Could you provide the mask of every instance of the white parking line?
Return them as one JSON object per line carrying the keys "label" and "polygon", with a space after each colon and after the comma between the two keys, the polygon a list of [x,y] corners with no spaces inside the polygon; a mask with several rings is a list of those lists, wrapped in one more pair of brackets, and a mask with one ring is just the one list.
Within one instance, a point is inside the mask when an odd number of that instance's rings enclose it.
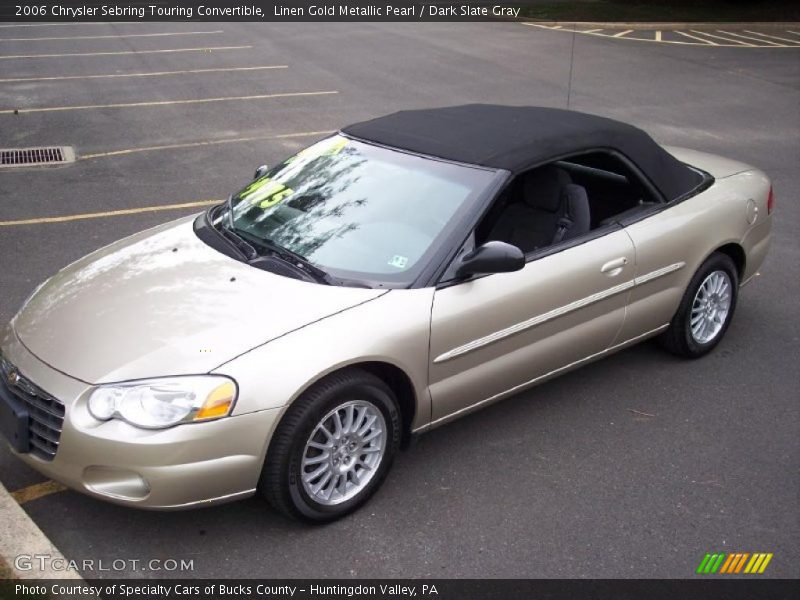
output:
{"label": "white parking line", "polygon": [[223,33],[223,30],[215,30],[211,31],[176,32],[160,33],[132,34],[111,35],[89,36],[44,37],[24,38],[0,38],[0,42],[17,42],[40,41],[82,40],[105,39],[130,38],[141,37],[158,37],[175,36],[198,35],[206,35]]}
{"label": "white parking line", "polygon": [[25,55],[0,55],[0,60],[5,59],[53,58],[58,57],[97,56],[132,55],[191,52],[207,52],[221,50],[228,50],[249,49],[253,47],[247,44],[242,46],[207,47],[153,50],[143,50],[121,51],[104,52],[76,53],[43,54]]}
{"label": "white parking line", "polygon": [[717,46],[718,44],[712,41],[698,37],[692,35],[681,31],[676,30],[675,33],[692,39],[697,40],[706,44],[710,45]]}
{"label": "white parking line", "polygon": [[755,32],[747,30],[742,30],[748,33],[753,34],[764,37],[778,40],[795,44],[800,44],[800,40],[792,39],[771,35],[758,32]]}
{"label": "white parking line", "polygon": [[61,76],[39,77],[24,77],[0,79],[0,83],[72,80],[111,78],[166,76],[220,72],[251,71],[259,70],[286,69],[289,65],[271,65],[267,66],[235,67],[199,69],[172,71],[133,73]]}
{"label": "white parking line", "polygon": [[105,104],[32,108],[8,109],[0,110],[0,114],[13,114],[51,112],[97,109],[125,108],[197,104],[231,101],[241,101],[310,96],[315,96],[337,94],[339,91],[316,91],[312,92],[291,92],[255,95],[207,98],[195,99],[140,102]]}
{"label": "white parking line", "polygon": [[743,39],[760,42],[760,43],[779,47],[783,45],[775,42],[763,39],[727,31],[721,30],[717,30],[721,33]]}
{"label": "white parking line", "polygon": [[713,38],[736,43],[745,46],[755,46],[749,43],[734,39],[728,38],[714,34],[709,33],[695,30],[689,30],[693,32],[692,33]]}
{"label": "white parking line", "polygon": [[[711,33],[704,31],[692,30],[692,34],[673,29],[665,31],[683,37],[693,41],[684,41],[673,39],[664,39],[665,30],[655,30],[653,35],[646,34],[646,30],[625,30],[614,33],[608,29],[592,29],[586,30],[574,28],[564,28],[533,22],[522,22],[523,25],[545,29],[584,34],[598,37],[622,39],[640,42],[660,43],[679,45],[748,48],[800,48],[800,40],[793,40],[759,32],[742,30],[753,35],[751,36],[744,35],[721,30]],[[787,43],[781,44],[770,41],[764,38],[776,39]],[[787,30],[787,34],[800,36],[798,32]],[[728,43],[713,42],[710,38],[721,40]],[[753,44],[742,40],[750,40]],[[629,37],[632,32],[634,36]]]}

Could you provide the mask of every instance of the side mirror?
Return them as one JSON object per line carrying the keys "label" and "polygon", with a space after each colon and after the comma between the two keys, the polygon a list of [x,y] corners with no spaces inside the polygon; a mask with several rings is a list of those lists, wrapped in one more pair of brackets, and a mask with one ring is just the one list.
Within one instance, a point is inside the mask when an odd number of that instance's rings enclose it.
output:
{"label": "side mirror", "polygon": [[258,179],[263,176],[267,173],[269,169],[268,165],[260,165],[256,170],[253,179]]}
{"label": "side mirror", "polygon": [[521,270],[525,264],[525,258],[523,252],[517,247],[501,241],[488,241],[464,256],[456,271],[456,277],[461,278],[476,274],[510,272]]}

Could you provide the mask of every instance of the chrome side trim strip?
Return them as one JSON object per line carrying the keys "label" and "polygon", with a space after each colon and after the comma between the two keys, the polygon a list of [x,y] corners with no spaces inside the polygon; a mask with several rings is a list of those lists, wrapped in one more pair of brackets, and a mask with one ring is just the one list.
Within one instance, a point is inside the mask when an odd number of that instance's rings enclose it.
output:
{"label": "chrome side trim strip", "polygon": [[[187,503],[171,505],[167,505],[159,507],[152,507],[161,510],[171,510],[202,506],[208,506],[222,503],[226,503],[235,500],[242,499],[253,496],[257,490],[257,488],[250,489],[221,496]],[[132,501],[130,505],[135,505]]]}
{"label": "chrome side trim strip", "polygon": [[633,280],[617,285],[592,295],[570,303],[493,333],[453,349],[435,358],[433,362],[438,363],[444,362],[523,331],[529,329],[566,314],[632,288],[635,284]]}
{"label": "chrome side trim strip", "polygon": [[759,277],[761,277],[761,275],[760,271],[756,271],[756,272],[752,274],[747,278],[744,280],[740,282],[739,287],[741,288],[749,284]]}
{"label": "chrome side trim strip", "polygon": [[685,266],[686,262],[678,262],[656,270],[636,278],[634,280],[635,285],[638,286],[671,273],[681,269]]}
{"label": "chrome side trim strip", "polygon": [[685,266],[685,262],[675,263],[620,284],[552,310],[470,342],[439,355],[433,360],[434,364],[445,362],[506,338],[582,308],[633,288],[678,270]]}
{"label": "chrome side trim strip", "polygon": [[427,429],[441,422],[448,421],[455,418],[462,413],[473,410],[480,406],[510,395],[516,392],[533,385],[541,380],[554,376],[564,371],[572,368],[618,350],[625,346],[631,345],[645,338],[653,336],[669,327],[669,322],[656,328],[617,344],[597,353],[590,355],[544,374],[480,401],[435,420],[412,431],[414,434],[421,433]]}

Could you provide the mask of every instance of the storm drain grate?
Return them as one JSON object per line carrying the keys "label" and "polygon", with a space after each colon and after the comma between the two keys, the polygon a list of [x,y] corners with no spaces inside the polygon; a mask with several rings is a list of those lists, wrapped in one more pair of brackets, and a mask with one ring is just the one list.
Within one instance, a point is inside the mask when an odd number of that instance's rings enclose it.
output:
{"label": "storm drain grate", "polygon": [[57,146],[53,147],[45,147],[6,149],[0,149],[0,167],[14,167],[48,165],[58,165],[74,162],[74,152],[72,148],[67,146]]}

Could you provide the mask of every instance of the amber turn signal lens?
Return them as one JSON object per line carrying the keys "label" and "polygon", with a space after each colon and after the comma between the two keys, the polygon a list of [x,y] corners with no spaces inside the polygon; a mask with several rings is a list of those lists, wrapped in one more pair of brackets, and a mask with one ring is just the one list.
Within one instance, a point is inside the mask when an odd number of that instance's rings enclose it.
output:
{"label": "amber turn signal lens", "polygon": [[236,386],[231,382],[225,382],[211,391],[202,406],[194,416],[194,420],[201,420],[225,416],[229,413],[235,399],[236,391]]}

